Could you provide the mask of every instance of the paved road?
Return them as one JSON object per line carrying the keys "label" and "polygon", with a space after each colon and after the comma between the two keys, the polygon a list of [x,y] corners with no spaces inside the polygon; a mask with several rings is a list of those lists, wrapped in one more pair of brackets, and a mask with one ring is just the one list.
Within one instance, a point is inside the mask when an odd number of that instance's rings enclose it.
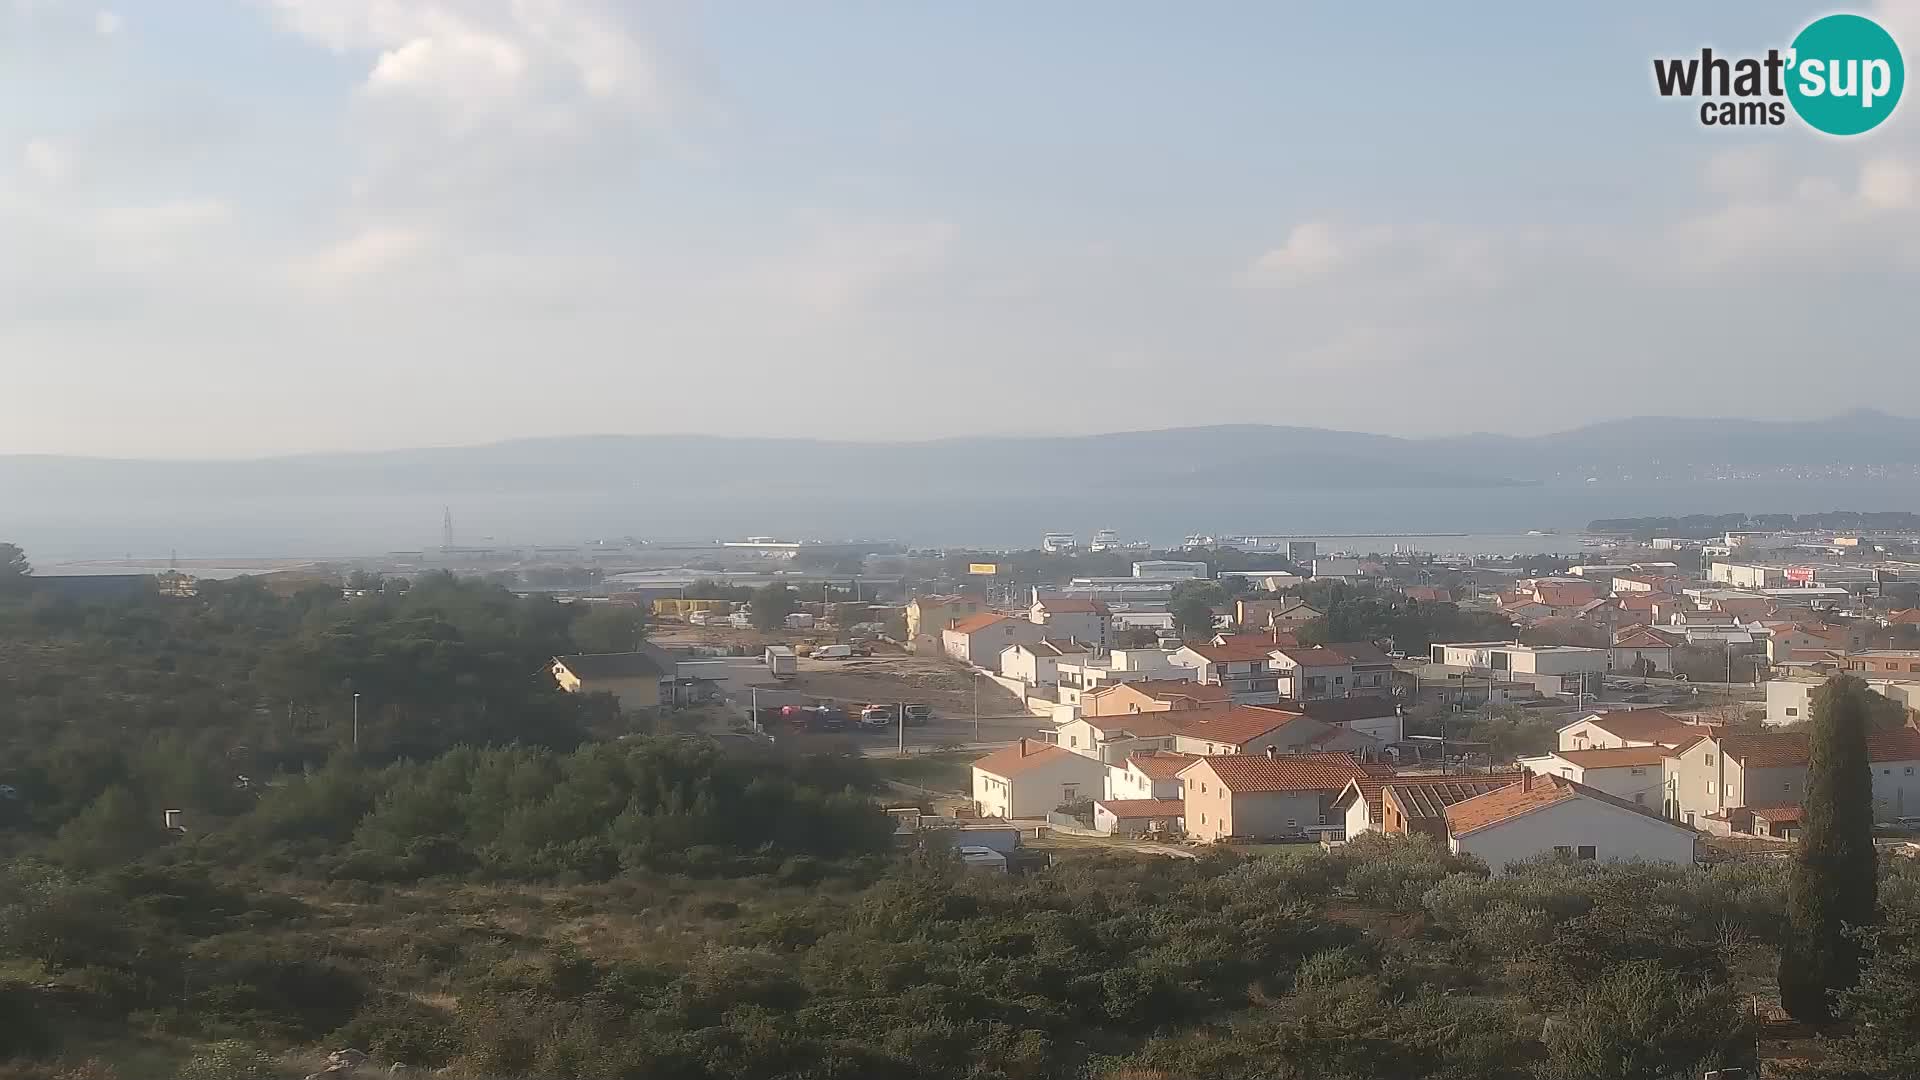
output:
{"label": "paved road", "polygon": [[[906,729],[907,747],[930,748],[953,745],[991,749],[1053,729],[1048,719],[1024,713],[981,717],[977,728],[970,711],[963,715],[936,715],[925,725],[909,725]],[[788,690],[772,677],[759,657],[718,657],[703,669],[703,676],[716,679],[723,699],[744,719],[750,718],[753,701],[757,698],[762,707],[791,703],[809,703],[828,700]],[[899,747],[896,730],[871,731],[852,727],[842,734],[855,739],[868,752],[881,752]],[[849,700],[831,702],[855,709],[866,702]]]}

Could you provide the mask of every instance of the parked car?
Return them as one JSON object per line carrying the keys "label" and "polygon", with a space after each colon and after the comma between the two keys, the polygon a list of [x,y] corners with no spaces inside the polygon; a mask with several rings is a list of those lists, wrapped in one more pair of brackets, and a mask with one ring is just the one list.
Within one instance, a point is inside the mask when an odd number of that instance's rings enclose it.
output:
{"label": "parked car", "polygon": [[930,706],[926,704],[908,704],[904,706],[904,719],[908,725],[923,725],[932,719],[932,711]]}
{"label": "parked car", "polygon": [[860,721],[861,726],[874,729],[883,729],[892,727],[895,721],[897,708],[891,706],[875,704],[868,706],[862,710]]}

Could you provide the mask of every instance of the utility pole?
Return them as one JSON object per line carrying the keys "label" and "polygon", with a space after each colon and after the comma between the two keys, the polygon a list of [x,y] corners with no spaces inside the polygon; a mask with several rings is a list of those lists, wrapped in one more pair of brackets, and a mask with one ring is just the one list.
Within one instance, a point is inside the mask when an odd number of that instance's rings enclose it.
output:
{"label": "utility pole", "polygon": [[979,727],[980,719],[980,705],[979,694],[980,690],[979,679],[979,673],[975,672],[973,676],[973,733],[974,741],[978,744],[980,737]]}
{"label": "utility pole", "polygon": [[352,696],[352,746],[357,752],[358,738],[360,693],[356,692]]}
{"label": "utility pole", "polygon": [[905,721],[905,703],[899,703],[896,707],[896,722],[898,742],[898,755],[904,759],[905,753],[904,735]]}
{"label": "utility pole", "polygon": [[750,687],[750,696],[751,722],[752,728],[757,734],[763,730],[760,720],[760,713],[757,702],[758,687]]}

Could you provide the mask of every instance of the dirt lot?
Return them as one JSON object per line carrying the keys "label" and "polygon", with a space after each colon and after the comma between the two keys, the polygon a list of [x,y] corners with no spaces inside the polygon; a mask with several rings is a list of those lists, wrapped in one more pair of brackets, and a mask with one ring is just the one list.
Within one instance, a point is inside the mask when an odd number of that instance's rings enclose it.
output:
{"label": "dirt lot", "polygon": [[[797,676],[782,682],[782,687],[844,705],[919,703],[931,705],[935,716],[945,718],[971,718],[974,707],[974,678],[967,670],[944,658],[904,655],[832,661],[799,660]],[[980,714],[988,717],[1024,715],[1024,709],[1014,697],[989,679],[978,678]]]}

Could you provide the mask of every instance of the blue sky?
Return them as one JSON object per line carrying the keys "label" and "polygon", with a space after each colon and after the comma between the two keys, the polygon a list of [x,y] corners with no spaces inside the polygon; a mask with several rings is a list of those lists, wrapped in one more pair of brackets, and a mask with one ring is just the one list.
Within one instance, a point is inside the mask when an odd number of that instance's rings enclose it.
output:
{"label": "blue sky", "polygon": [[[1808,416],[1911,400],[1920,380],[1906,360],[1920,226],[1920,140],[1911,102],[1871,136],[1834,141],[1797,127],[1714,130],[1651,90],[1651,57],[1779,47],[1823,7],[1801,4],[1535,6],[1210,4],[598,3],[593,0],[206,0],[178,4],[0,0],[0,265],[0,452],[215,456],[454,443],[585,432],[700,431],[889,438],[1272,421],[1399,433],[1548,430],[1635,414]],[[1903,42],[1920,39],[1914,7],[1867,7]]]}

